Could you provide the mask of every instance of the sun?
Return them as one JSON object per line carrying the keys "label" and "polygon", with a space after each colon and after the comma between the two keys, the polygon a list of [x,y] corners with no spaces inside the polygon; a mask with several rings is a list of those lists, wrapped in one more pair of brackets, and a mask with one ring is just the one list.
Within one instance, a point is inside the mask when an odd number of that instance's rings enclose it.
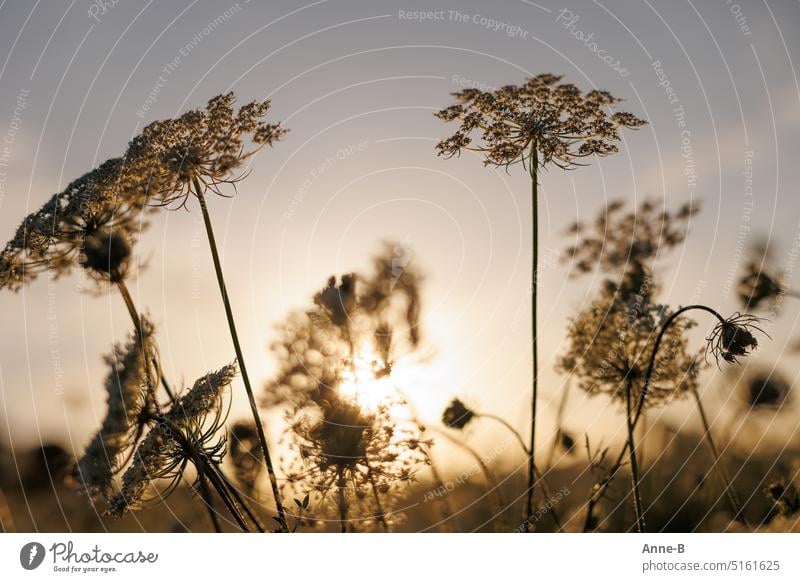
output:
{"label": "sun", "polygon": [[376,410],[381,404],[389,404],[398,398],[398,388],[387,368],[371,346],[363,344],[355,353],[351,367],[347,368],[342,374],[342,380],[339,387],[340,393],[357,401],[361,406],[370,410]]}

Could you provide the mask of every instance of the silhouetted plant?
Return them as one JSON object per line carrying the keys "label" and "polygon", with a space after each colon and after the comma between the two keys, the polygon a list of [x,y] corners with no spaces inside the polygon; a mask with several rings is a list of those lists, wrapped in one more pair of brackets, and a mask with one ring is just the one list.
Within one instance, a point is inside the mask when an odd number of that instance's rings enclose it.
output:
{"label": "silhouetted plant", "polygon": [[[697,389],[698,360],[688,353],[686,331],[695,324],[684,315],[693,309],[713,314],[717,322],[706,340],[706,356],[712,355],[719,365],[720,360],[733,363],[759,346],[754,332],[764,332],[758,326],[758,317],[736,313],[727,319],[711,308],[703,305],[692,305],[673,310],[653,302],[653,294],[658,289],[649,259],[657,257],[663,237],[668,250],[685,239],[683,223],[696,213],[695,207],[686,205],[674,214],[663,211],[656,215],[652,203],[645,204],[640,228],[636,213],[617,218],[622,205],[615,203],[596,220],[597,233],[567,252],[567,256],[579,256],[578,265],[595,261],[606,273],[621,272],[623,277],[619,285],[606,280],[598,299],[574,319],[569,330],[567,351],[557,364],[560,370],[577,376],[581,387],[591,394],[605,392],[613,399],[624,402],[628,437],[625,447],[602,483],[595,487],[588,503],[585,530],[593,520],[592,510],[603,496],[627,453],[629,457],[633,487],[633,498],[638,531],[646,531],[642,508],[634,430],[645,406],[663,404],[673,398],[689,394],[693,395],[705,429],[705,436],[725,485],[726,493],[737,516],[741,515],[741,507],[719,457]],[[599,233],[607,228],[611,232],[608,251],[600,242]],[[660,351],[663,343],[669,350],[664,355]],[[579,272],[586,272],[587,268],[579,267]],[[581,226],[573,229],[580,234]]]}
{"label": "silhouetted plant", "polygon": [[144,161],[139,158],[124,159],[114,158],[69,184],[65,190],[56,194],[37,211],[28,215],[0,255],[0,289],[7,288],[16,291],[45,271],[57,277],[69,274],[75,266],[84,266],[88,275],[95,281],[116,283],[125,277],[129,264],[131,243],[146,226],[147,190],[152,180]]}
{"label": "silhouetted plant", "polygon": [[[437,153],[448,158],[459,155],[463,150],[474,151],[484,156],[484,165],[507,168],[520,163],[527,171],[531,182],[532,236],[531,298],[532,302],[532,362],[533,366],[530,451],[528,467],[528,488],[525,507],[525,520],[532,514],[535,485],[535,438],[538,391],[537,315],[538,227],[538,193],[539,171],[552,164],[565,170],[582,164],[581,160],[590,156],[605,156],[618,151],[616,143],[621,140],[619,128],[638,128],[646,122],[626,112],[609,113],[609,109],[621,101],[607,92],[595,90],[584,93],[573,84],[561,83],[561,77],[549,73],[529,78],[522,86],[508,85],[493,91],[483,91],[472,88],[454,93],[457,103],[436,113],[437,117],[447,122],[457,122],[460,126],[454,135],[438,142]],[[480,140],[473,141],[473,134],[479,134]]]}
{"label": "silhouetted plant", "polygon": [[[217,486],[222,500],[226,499],[224,487],[216,481],[211,465],[220,462],[225,449],[225,440],[222,427],[228,412],[223,404],[224,393],[236,374],[236,366],[232,364],[199,379],[187,393],[175,401],[166,412],[152,415],[150,430],[136,447],[131,464],[123,473],[121,489],[109,499],[108,514],[118,517],[131,510],[139,509],[155,498],[162,500],[171,493],[184,475],[188,463],[193,464],[197,472],[197,481],[204,499],[210,507],[212,503],[206,479],[210,479]],[[154,496],[147,494],[155,480],[167,480],[167,485]],[[214,520],[215,529],[219,530],[219,524]]]}
{"label": "silhouetted plant", "polygon": [[[352,398],[330,391],[330,397],[317,403],[298,408],[291,412],[290,432],[297,457],[288,472],[288,485],[298,492],[315,492],[319,497],[318,507],[322,508],[331,503],[337,510],[342,532],[367,527],[372,519],[388,531],[392,518],[390,511],[391,498],[397,494],[400,486],[410,484],[416,471],[429,462],[422,448],[424,441],[413,425],[401,425],[392,417],[391,403],[379,404],[375,410],[368,410]],[[358,510],[354,517],[352,510],[355,506]],[[329,499],[335,493],[335,500]]]}
{"label": "silhouetted plant", "polygon": [[586,274],[596,269],[611,278],[604,284],[615,286],[621,295],[649,294],[654,296],[657,291],[653,275],[656,261],[685,240],[690,220],[699,210],[699,203],[686,203],[674,212],[669,211],[650,200],[645,200],[637,208],[625,211],[625,202],[617,200],[608,204],[589,225],[578,221],[569,228],[569,233],[577,239],[575,244],[566,249],[563,259],[569,264],[572,277]]}
{"label": "silhouetted plant", "polygon": [[158,385],[158,370],[152,365],[155,358],[154,328],[148,319],[142,318],[142,332],[133,334],[125,345],[115,346],[113,354],[105,359],[111,369],[105,383],[108,410],[100,429],[93,438],[74,468],[74,475],[79,484],[93,497],[107,496],[113,485],[113,476],[126,466],[132,451],[153,415],[159,410],[154,391]]}
{"label": "silhouetted plant", "polygon": [[177,207],[185,207],[190,197],[195,197],[200,205],[218,284],[226,313],[227,321],[269,476],[279,521],[284,529],[288,529],[283,505],[268,445],[243,356],[206,200],[206,194],[210,192],[223,196],[222,186],[234,185],[247,174],[239,172],[246,161],[264,146],[271,145],[287,132],[280,124],[263,122],[270,108],[269,100],[248,103],[237,110],[234,108],[235,98],[232,92],[212,98],[204,110],[192,110],[176,118],[151,123],[129,144],[128,157],[150,159],[156,177],[149,195],[158,198],[165,207],[177,202]]}
{"label": "silhouetted plant", "polygon": [[396,366],[407,358],[413,358],[420,341],[419,321],[421,276],[408,261],[397,261],[398,245],[386,243],[382,252],[374,258],[372,272],[361,275],[351,274],[330,278],[324,288],[313,296],[313,305],[304,311],[290,313],[286,323],[280,327],[281,339],[271,346],[279,367],[266,387],[264,405],[271,406],[289,404],[287,438],[296,454],[287,461],[290,493],[301,496],[311,491],[320,497],[313,505],[320,511],[335,507],[343,532],[373,520],[386,529],[390,528],[389,506],[399,484],[407,484],[418,469],[430,463],[428,452],[431,442],[422,438],[422,430],[417,422],[397,418],[396,412],[408,406],[391,378]]}
{"label": "silhouetted plant", "polygon": [[[458,398],[454,398],[443,412],[442,421],[449,429],[463,430],[476,419],[484,418],[500,424],[512,435],[519,444],[521,449],[528,456],[530,452],[521,434],[507,421],[501,417],[490,413],[477,412],[469,408]],[[546,498],[552,500],[544,475],[535,466],[535,476],[541,487]],[[552,517],[558,530],[563,527],[555,507],[550,507],[548,512]],[[526,522],[526,527],[534,525]]]}

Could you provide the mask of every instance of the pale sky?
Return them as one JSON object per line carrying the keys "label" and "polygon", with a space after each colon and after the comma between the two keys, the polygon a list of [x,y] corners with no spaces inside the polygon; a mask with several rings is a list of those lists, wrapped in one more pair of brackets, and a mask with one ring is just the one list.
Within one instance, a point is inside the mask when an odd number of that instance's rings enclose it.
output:
{"label": "pale sky", "polygon": [[[285,140],[253,159],[252,173],[232,200],[212,200],[211,207],[250,372],[262,384],[274,366],[266,346],[275,337],[273,329],[288,309],[304,305],[330,274],[363,269],[384,238],[398,240],[412,248],[414,261],[427,275],[425,298],[426,347],[437,354],[412,391],[424,415],[433,420],[454,393],[526,430],[528,420],[530,203],[526,175],[488,169],[473,155],[448,161],[436,157],[434,143],[453,130],[431,115],[451,102],[449,93],[476,83],[485,88],[521,82],[529,75],[553,71],[586,90],[601,87],[626,100],[622,108],[649,120],[650,126],[625,134],[620,153],[569,173],[554,168],[542,174],[540,308],[543,430],[547,432],[563,381],[553,370],[570,314],[590,300],[598,278],[571,280],[553,258],[568,243],[563,229],[577,218],[591,217],[610,199],[640,200],[649,195],[673,208],[692,198],[704,201],[685,244],[665,259],[665,300],[677,305],[701,300],[725,313],[737,309],[731,286],[742,260],[736,241],[771,236],[778,266],[792,267],[792,239],[800,234],[800,163],[800,89],[795,64],[800,56],[800,3],[788,1],[761,3],[645,1],[641,2],[455,2],[242,1],[235,3],[202,1],[102,3],[10,0],[0,4],[0,239],[10,239],[22,218],[75,178],[109,157],[121,155],[128,140],[148,122],[178,114],[232,89],[242,102],[270,97],[273,117],[291,129]],[[0,438],[26,444],[46,438],[67,439],[79,450],[104,414],[102,354],[129,332],[130,322],[119,297],[80,293],[77,277],[49,284],[44,277],[17,295],[0,293],[0,390]],[[138,250],[150,265],[133,283],[138,302],[158,323],[160,347],[173,383],[186,383],[234,358],[197,206],[187,212],[157,213]],[[796,361],[781,353],[797,335],[797,304],[789,304],[771,330],[773,341],[760,357],[775,362],[796,380]],[[607,435],[615,411],[573,392],[567,426]],[[244,413],[244,394],[238,382],[234,394],[236,414]],[[685,408],[664,417],[683,424]],[[271,422],[273,439],[280,433],[279,423]]]}

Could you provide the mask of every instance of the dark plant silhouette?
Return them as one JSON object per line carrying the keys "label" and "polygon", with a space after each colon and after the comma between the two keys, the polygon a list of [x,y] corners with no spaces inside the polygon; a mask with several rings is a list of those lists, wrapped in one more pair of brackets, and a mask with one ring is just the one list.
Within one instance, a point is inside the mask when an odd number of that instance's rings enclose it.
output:
{"label": "dark plant silhouette", "polygon": [[[532,388],[530,454],[528,466],[528,487],[525,506],[525,521],[532,514],[535,489],[535,440],[538,393],[537,310],[538,232],[538,190],[540,170],[552,164],[565,170],[583,164],[582,160],[591,156],[605,156],[619,151],[616,143],[621,140],[619,128],[637,128],[646,123],[632,114],[623,112],[608,113],[620,100],[607,92],[595,90],[585,93],[572,84],[560,82],[562,77],[550,74],[542,74],[530,78],[521,86],[508,85],[494,91],[468,89],[453,94],[457,103],[435,114],[442,120],[460,124],[456,133],[438,143],[437,152],[447,158],[460,155],[463,150],[474,151],[483,156],[485,165],[506,168],[519,163],[527,170],[531,182],[532,238],[531,294],[532,308]],[[479,140],[473,140],[473,134],[479,135]]]}
{"label": "dark plant silhouette", "polygon": [[[685,228],[681,225],[697,212],[695,207],[686,205],[674,214],[662,211],[655,215],[652,203],[645,203],[641,222],[634,213],[620,217],[621,206],[615,203],[596,220],[596,229],[612,232],[607,250],[596,235],[590,235],[566,254],[571,257],[579,257],[578,264],[594,261],[607,273],[622,273],[620,285],[608,279],[601,289],[600,297],[574,319],[568,333],[568,348],[557,365],[562,372],[576,375],[580,386],[590,394],[603,392],[624,403],[628,436],[625,447],[603,480],[595,487],[588,503],[584,529],[589,529],[594,522],[593,509],[604,495],[627,454],[629,458],[637,529],[642,532],[646,529],[641,500],[639,468],[634,439],[635,427],[645,407],[663,404],[674,398],[691,394],[695,400],[705,429],[705,435],[736,516],[741,515],[741,504],[736,497],[713,440],[697,387],[698,359],[689,353],[686,331],[695,325],[685,314],[697,310],[712,314],[718,321],[706,339],[705,354],[732,364],[758,347],[754,333],[763,331],[757,326],[758,318],[737,313],[726,319],[713,309],[703,305],[692,305],[673,310],[653,302],[653,295],[658,289],[651,264],[665,236],[667,250],[685,239]],[[587,268],[579,267],[578,272],[587,272]],[[581,234],[579,225],[574,231]]]}
{"label": "dark plant silhouette", "polygon": [[128,157],[150,159],[155,179],[148,193],[166,206],[185,207],[192,196],[198,200],[202,213],[217,280],[224,306],[228,325],[270,480],[279,520],[284,530],[288,529],[275,471],[241,348],[206,199],[208,191],[223,196],[222,188],[226,185],[234,185],[247,174],[240,172],[244,163],[260,149],[280,139],[287,131],[279,125],[263,121],[270,108],[270,101],[251,102],[236,110],[234,93],[214,97],[203,110],[192,110],[177,118],[155,122],[147,126],[129,145]]}
{"label": "dark plant silhouette", "polygon": [[686,203],[673,212],[659,205],[654,200],[645,200],[636,208],[626,211],[624,202],[617,200],[609,203],[591,223],[576,222],[569,229],[570,235],[574,237],[576,243],[567,248],[562,259],[570,266],[571,276],[584,275],[596,269],[610,278],[604,284],[611,285],[623,296],[642,294],[656,295],[657,291],[653,274],[658,260],[685,241],[690,220],[700,210],[699,203]]}
{"label": "dark plant silhouette", "polygon": [[393,521],[390,508],[399,486],[408,484],[417,470],[431,463],[428,452],[432,441],[422,438],[422,430],[417,422],[398,419],[396,412],[409,407],[393,380],[394,367],[413,356],[419,345],[420,275],[410,262],[396,259],[405,252],[397,244],[385,243],[383,252],[374,257],[372,272],[363,275],[347,274],[338,279],[333,276],[313,298],[313,304],[306,311],[291,313],[280,330],[281,339],[271,346],[279,367],[266,388],[264,404],[268,406],[289,405],[287,439],[295,454],[287,460],[288,487],[294,495],[315,494],[314,506],[319,511],[334,508],[342,531],[368,528],[371,521],[388,531]]}

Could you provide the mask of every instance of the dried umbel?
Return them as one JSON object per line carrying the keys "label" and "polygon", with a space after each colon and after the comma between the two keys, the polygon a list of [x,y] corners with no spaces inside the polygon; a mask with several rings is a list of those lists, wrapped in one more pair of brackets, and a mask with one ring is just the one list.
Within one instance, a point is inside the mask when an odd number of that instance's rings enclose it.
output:
{"label": "dried umbel", "polygon": [[442,418],[442,422],[448,427],[460,430],[464,429],[475,417],[475,413],[470,409],[459,399],[455,397],[449,404],[443,413]]}
{"label": "dried umbel", "polygon": [[318,402],[328,397],[328,392],[336,388],[343,378],[356,376],[363,381],[367,375],[376,380],[389,379],[396,361],[411,356],[420,343],[419,315],[421,302],[420,294],[421,276],[409,262],[397,263],[396,245],[387,244],[384,251],[373,260],[373,273],[358,275],[350,274],[343,276],[338,284],[335,277],[330,278],[327,284],[314,298],[314,305],[304,312],[293,312],[280,330],[282,338],[271,346],[279,366],[272,381],[268,383],[264,401],[269,406],[288,401],[299,405],[309,399]]}
{"label": "dried umbel", "polygon": [[148,188],[154,183],[147,161],[134,157],[126,159],[114,158],[71,183],[64,191],[55,195],[37,211],[27,216],[12,239],[0,254],[0,287],[16,290],[43,272],[50,272],[56,277],[67,274],[76,266],[85,266],[89,275],[97,281],[114,281],[124,277],[128,267],[131,245],[146,226],[147,196]]}
{"label": "dried umbel", "polygon": [[232,364],[200,378],[186,394],[176,400],[167,412],[157,415],[153,420],[153,426],[135,450],[132,462],[122,476],[121,490],[110,499],[108,513],[119,518],[128,511],[142,508],[151,498],[148,493],[156,480],[166,480],[165,488],[157,493],[158,499],[162,499],[175,489],[188,463],[199,464],[220,462],[225,449],[225,440],[222,428],[226,414],[223,404],[224,394],[237,372],[236,364]]}
{"label": "dried umbel", "polygon": [[[638,401],[643,391],[645,379],[657,337],[671,312],[668,307],[647,301],[640,303],[623,299],[606,287],[601,292],[600,296],[574,318],[568,331],[568,345],[566,353],[558,359],[557,368],[562,372],[575,375],[581,388],[590,394],[606,394],[616,401],[625,403],[628,385],[632,390],[634,402]],[[696,387],[701,366],[697,357],[688,351],[687,330],[694,326],[694,321],[680,317],[667,327],[656,357],[645,405],[656,406],[684,396]]]}
{"label": "dried umbel", "polygon": [[625,213],[623,201],[614,201],[607,205],[591,224],[575,223],[570,230],[577,243],[565,250],[563,261],[569,264],[572,276],[588,273],[596,269],[615,277],[621,274],[621,279],[612,283],[626,293],[637,294],[646,289],[650,294],[654,294],[652,271],[655,261],[685,240],[690,220],[699,210],[699,205],[688,203],[683,205],[674,212],[669,211],[652,201],[646,200],[635,209]]}
{"label": "dried umbel", "polygon": [[[562,77],[550,74],[542,74],[528,79],[522,86],[508,85],[493,91],[484,91],[470,88],[453,94],[458,103],[436,113],[441,120],[459,122],[457,132],[437,145],[438,154],[448,157],[457,156],[465,149],[483,153],[486,165],[505,166],[519,163],[545,166],[551,162],[562,168],[570,168],[589,156],[604,156],[618,151],[616,142],[620,141],[619,128],[638,128],[646,123],[630,113],[619,112],[611,114],[607,111],[621,101],[607,92],[594,90],[584,94],[574,85],[560,82]],[[477,142],[473,141],[472,133],[478,133],[482,139]]]}
{"label": "dried umbel", "polygon": [[758,347],[758,342],[754,332],[768,334],[757,324],[764,319],[748,314],[735,313],[733,316],[718,323],[707,338],[707,353],[711,353],[719,364],[720,359],[730,363],[736,363],[740,357],[746,356]]}
{"label": "dried umbel", "polygon": [[263,121],[270,108],[270,101],[251,102],[235,110],[235,97],[232,92],[212,98],[205,109],[192,110],[177,118],[154,122],[146,127],[141,134],[131,141],[128,151],[130,157],[145,157],[153,161],[157,178],[150,193],[166,205],[176,202],[182,207],[198,186],[222,194],[219,185],[238,182],[242,176],[236,174],[247,159],[260,149],[280,139],[287,131],[279,125]]}
{"label": "dried umbel", "polygon": [[296,452],[297,458],[287,471],[289,486],[296,494],[316,493],[319,497],[316,506],[335,514],[344,521],[352,522],[348,529],[369,529],[374,522],[386,524],[392,498],[398,494],[401,486],[410,484],[417,470],[429,462],[423,448],[430,444],[422,439],[417,426],[413,424],[400,424],[393,418],[389,406],[378,406],[375,411],[367,410],[354,400],[334,392],[329,399],[295,410],[290,417],[289,435],[292,439],[291,448]]}
{"label": "dried umbel", "polygon": [[140,437],[151,415],[155,413],[155,389],[159,380],[154,363],[157,356],[153,324],[145,317],[141,317],[141,333],[133,333],[126,344],[115,346],[114,351],[106,360],[111,369],[105,383],[108,410],[100,428],[73,469],[73,475],[84,490],[92,496],[105,496],[111,491],[113,477],[126,463],[126,453],[131,451]]}

